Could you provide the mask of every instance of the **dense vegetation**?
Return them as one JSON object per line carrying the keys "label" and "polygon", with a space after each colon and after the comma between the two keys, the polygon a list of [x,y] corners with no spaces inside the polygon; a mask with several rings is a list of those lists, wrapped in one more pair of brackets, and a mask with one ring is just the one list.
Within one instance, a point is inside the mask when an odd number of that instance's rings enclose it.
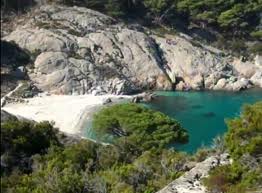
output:
{"label": "dense vegetation", "polygon": [[17,169],[27,173],[31,171],[30,164],[30,157],[35,154],[42,154],[46,153],[48,148],[52,145],[58,145],[59,143],[56,134],[57,130],[53,129],[51,124],[47,122],[43,122],[38,124],[27,122],[20,122],[16,120],[12,120],[1,125],[1,175],[7,175],[14,170]]}
{"label": "dense vegetation", "polygon": [[[185,164],[189,161],[203,161],[209,152],[202,150],[192,156],[164,147],[169,143],[169,138],[164,142],[165,135],[158,138],[155,132],[160,131],[167,134],[168,129],[171,135],[179,131],[184,131],[175,120],[170,119],[158,112],[147,110],[139,105],[122,104],[109,107],[102,110],[95,117],[95,127],[99,132],[108,133],[114,137],[114,143],[110,145],[101,145],[86,140],[82,140],[68,145],[59,142],[57,130],[48,122],[32,123],[15,120],[11,120],[1,124],[1,188],[3,192],[26,193],[30,192],[37,193],[104,193],[108,192],[117,193],[150,193],[155,192],[188,170]],[[215,143],[218,154],[224,151],[223,143],[233,157],[233,164],[217,167],[211,171],[209,177],[203,181],[212,192],[243,193],[249,190],[260,190],[262,178],[261,150],[262,122],[262,102],[256,104],[245,106],[240,117],[228,121],[229,130],[225,137],[225,141],[218,137]],[[135,134],[138,139],[146,134],[151,134],[160,145],[145,146],[147,140],[137,140]],[[180,140],[177,136],[174,140]],[[137,123],[141,122],[141,126]]]}
{"label": "dense vegetation", "polygon": [[[125,104],[123,105],[117,105],[104,109],[96,115],[95,122],[95,127],[100,129],[105,127],[106,131],[113,131],[111,126],[115,126],[112,121],[116,119],[115,123],[120,124],[118,129],[123,126],[127,135],[117,135],[114,144],[105,146],[101,145],[85,140],[79,142],[68,146],[59,143],[56,138],[57,134],[52,125],[46,122],[38,124],[28,123],[29,122],[10,121],[1,125],[1,130],[3,134],[1,143],[5,144],[1,152],[1,167],[5,169],[1,174],[1,187],[4,192],[27,193],[27,192],[48,193],[52,192],[61,193],[98,193],[105,192],[124,193],[155,192],[180,175],[185,171],[184,165],[189,158],[186,154],[180,153],[164,147],[171,142],[188,140],[185,132],[177,122],[157,112],[149,110],[134,104]],[[13,160],[20,161],[22,156],[28,160],[25,165],[19,163],[19,167],[15,167]],[[17,157],[10,157],[11,151]],[[111,117],[106,113],[113,113]],[[145,142],[150,139],[150,143]],[[153,135],[150,137],[145,135]]]}
{"label": "dense vegetation", "polygon": [[[243,36],[250,35],[254,38],[262,38],[262,31],[258,28],[261,18],[260,14],[262,9],[262,4],[260,0],[243,0],[239,1],[235,0],[163,0],[88,0],[48,0],[48,2],[54,2],[71,6],[75,5],[82,6],[101,11],[116,17],[129,18],[127,17],[137,16],[136,19],[141,18],[141,16],[152,23],[161,24],[167,24],[172,25],[177,24],[178,19],[181,21],[178,23],[195,24],[201,28],[209,26],[214,28],[231,36]],[[1,0],[2,7],[17,9],[28,5],[29,4],[33,4],[33,0],[29,1],[21,0],[13,0],[11,1]]]}
{"label": "dense vegetation", "polygon": [[262,101],[253,105],[248,105],[244,106],[243,111],[240,117],[233,119],[228,121],[229,130],[225,137],[225,142],[226,146],[230,153],[233,159],[233,164],[225,166],[218,167],[210,172],[210,177],[205,180],[208,187],[214,192],[240,193],[249,191],[261,190],[262,184],[262,116]]}
{"label": "dense vegetation", "polygon": [[118,143],[118,141],[128,141],[138,148],[138,150],[143,151],[148,150],[154,148],[158,149],[162,149],[175,142],[184,143],[188,141],[188,136],[186,132],[178,122],[159,112],[157,112],[135,104],[116,104],[118,105],[111,106],[107,108],[102,109],[99,113],[94,116],[93,125],[94,130],[98,133],[107,134],[116,138],[119,138],[119,140],[115,139],[113,143]]}

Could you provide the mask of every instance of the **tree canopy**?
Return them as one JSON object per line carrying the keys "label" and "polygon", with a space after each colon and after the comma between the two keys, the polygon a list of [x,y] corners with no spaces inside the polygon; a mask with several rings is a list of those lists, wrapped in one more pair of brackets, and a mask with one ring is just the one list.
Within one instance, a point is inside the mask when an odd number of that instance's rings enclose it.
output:
{"label": "tree canopy", "polygon": [[[261,16],[262,4],[260,0],[240,0],[242,1],[228,0],[47,0],[52,3],[53,2],[73,6],[73,5],[82,6],[100,11],[118,18],[129,18],[131,15],[137,18],[152,22],[158,24],[164,23],[168,25],[174,26],[174,21],[180,19],[185,24],[193,23],[199,25],[200,27],[209,26],[214,28],[221,32],[234,37],[250,36],[250,35],[260,30],[259,26],[261,22]],[[2,9],[23,9],[25,6],[33,4],[33,0],[28,1],[22,0],[13,0],[11,1],[1,0]],[[254,38],[261,38],[261,36],[251,36]]]}
{"label": "tree canopy", "polygon": [[137,104],[128,103],[126,104],[119,104],[108,107],[103,109],[94,116],[93,124],[93,128],[97,133],[104,134],[108,134],[114,137],[121,137],[120,141],[121,140],[129,141],[133,144],[138,147],[142,150],[147,150],[153,148],[163,148],[175,143],[186,143],[188,140],[188,135],[179,123],[175,120],[170,118],[162,113],[155,111],[149,109]]}

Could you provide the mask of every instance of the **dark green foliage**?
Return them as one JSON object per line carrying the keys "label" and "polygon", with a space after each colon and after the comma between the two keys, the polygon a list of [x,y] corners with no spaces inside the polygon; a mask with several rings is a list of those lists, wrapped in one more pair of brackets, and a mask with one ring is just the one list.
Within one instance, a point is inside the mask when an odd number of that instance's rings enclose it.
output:
{"label": "dark green foliage", "polygon": [[250,48],[250,52],[257,54],[262,55],[262,46],[261,42],[259,42],[255,44]]}
{"label": "dark green foliage", "polygon": [[[1,129],[4,133],[2,142],[4,153],[8,152],[12,152],[20,155],[21,151],[28,155],[32,155],[28,164],[33,169],[29,170],[25,170],[26,166],[21,164],[16,168],[10,168],[9,172],[1,176],[1,189],[3,192],[26,193],[30,192],[35,193],[47,193],[51,192],[66,193],[99,193],[103,192],[120,193],[152,193],[157,191],[170,182],[184,173],[184,164],[193,159],[200,161],[208,154],[208,150],[202,150],[195,156],[191,156],[168,149],[155,146],[158,148],[143,148],[138,150],[138,141],[133,133],[136,133],[140,139],[139,130],[142,134],[144,129],[149,131],[153,137],[156,130],[150,128],[151,123],[165,133],[167,130],[161,130],[161,124],[168,126],[175,124],[176,122],[154,111],[151,111],[140,106],[131,104],[123,104],[110,107],[103,110],[97,116],[103,115],[106,120],[101,123],[101,125],[112,126],[102,131],[108,132],[112,131],[113,126],[119,125],[125,126],[123,131],[117,137],[117,143],[105,146],[84,140],[69,146],[64,146],[59,144],[55,136],[55,132],[50,124],[46,122],[37,124],[15,121],[5,123]],[[226,137],[226,145],[234,160],[232,165],[218,167],[211,171],[209,177],[203,181],[212,192],[243,193],[248,190],[253,191],[257,191],[262,179],[261,146],[262,102],[256,104],[245,106],[240,117],[228,121],[229,131]],[[108,114],[110,111],[114,121],[112,122]],[[142,122],[141,126],[136,123],[136,119]],[[119,118],[115,116],[119,113],[124,114]],[[1,167],[4,160],[1,154]],[[13,161],[14,157],[9,157],[9,161]],[[38,146],[38,150],[31,146],[34,145]],[[171,135],[175,130],[171,129]],[[115,111],[111,113],[110,108]],[[141,146],[145,145],[139,141]],[[35,136],[38,139],[36,144]],[[216,146],[221,142],[216,142]],[[155,140],[159,140],[156,136]],[[161,136],[160,140],[164,140]]]}
{"label": "dark green foliage", "polygon": [[254,156],[262,154],[262,102],[259,102],[253,105],[248,105],[244,106],[243,111],[240,117],[228,121],[229,132],[227,134],[225,139],[226,143],[226,144],[232,155],[235,159],[238,159],[245,154],[248,153]]}
{"label": "dark green foliage", "polygon": [[151,110],[136,104],[118,104],[103,109],[94,116],[93,124],[93,128],[97,133],[104,134],[108,134],[114,137],[122,137],[124,140],[129,141],[136,146],[141,150],[147,150],[153,148],[163,148],[175,142],[180,143],[184,143],[188,141],[188,136],[186,132],[176,120],[170,118],[162,113]]}
{"label": "dark green foliage", "polygon": [[35,3],[35,1],[33,0],[1,0],[1,9],[3,9],[5,11],[9,10],[16,11],[22,11],[29,7],[33,6]]}
{"label": "dark green foliage", "polygon": [[105,5],[105,9],[108,14],[115,17],[119,17],[124,15],[124,10],[123,1],[121,0],[108,0],[106,4]]}
{"label": "dark green foliage", "polygon": [[9,42],[2,40],[1,41],[1,66],[5,66],[11,68],[11,69],[15,69],[16,67],[28,64],[30,61],[30,57],[29,53],[28,53],[22,49],[17,45],[13,42]]}
{"label": "dark green foliage", "polygon": [[259,14],[262,9],[262,4],[260,0],[246,0],[240,1],[218,0],[62,0],[48,0],[66,4],[71,6],[74,5],[83,6],[110,14],[115,17],[129,18],[130,16],[140,20],[149,21],[154,24],[160,25],[167,24],[172,26],[175,25],[177,20],[181,20],[182,23],[187,24],[193,23],[197,25],[201,28],[208,26],[214,28],[228,36],[243,37],[251,34],[254,38],[260,39],[261,37],[257,27],[260,21]]}
{"label": "dark green foliage", "polygon": [[[220,1],[214,0],[203,0],[199,1],[191,0],[182,0],[177,2],[177,8],[179,12],[188,14],[191,21],[196,22],[203,22],[207,24],[218,25],[222,29],[234,29],[234,34],[236,35],[240,33],[246,33],[246,31],[251,29],[259,23],[259,11],[262,5],[260,1],[255,0],[249,1],[243,1],[239,2],[235,1],[219,0]],[[229,32],[232,33],[232,31]]]}
{"label": "dark green foliage", "polygon": [[[187,155],[175,152],[171,150],[153,151],[144,152],[140,155],[130,159],[116,147],[112,146],[101,146],[84,140],[79,143],[68,147],[52,147],[45,156],[34,156],[34,172],[30,174],[20,174],[13,172],[10,176],[2,178],[1,184],[2,190],[19,193],[22,192],[39,192],[43,193],[54,192],[64,193],[79,192],[98,193],[102,191],[109,192],[125,192],[130,193],[155,192],[172,180],[180,176],[183,172],[182,167],[188,158]],[[131,159],[127,162],[125,161]]]}
{"label": "dark green foliage", "polygon": [[205,179],[205,183],[209,189],[215,192],[240,193],[244,193],[248,191],[246,190],[254,191],[258,190],[259,186],[261,186],[262,178],[262,165],[261,161],[262,149],[262,102],[259,102],[253,105],[245,105],[242,112],[240,117],[230,120],[227,122],[229,130],[225,137],[225,143],[233,159],[233,164],[224,166],[218,167],[210,172],[210,176]]}
{"label": "dark green foliage", "polygon": [[257,30],[259,31],[253,31],[251,34],[252,37],[262,40],[262,30]]}
{"label": "dark green foliage", "polygon": [[7,152],[5,151],[14,152],[19,152],[28,155],[44,152],[52,145],[57,145],[58,141],[56,137],[56,132],[53,127],[49,122],[43,122],[36,124],[31,122],[23,121],[22,122],[18,121],[8,121],[1,125],[1,141],[2,143],[1,148],[1,152]]}
{"label": "dark green foliage", "polygon": [[7,174],[15,168],[19,168],[22,171],[27,172],[31,170],[30,165],[31,160],[31,156],[35,154],[44,154],[51,145],[60,145],[56,136],[56,131],[51,124],[47,122],[43,122],[36,124],[31,122],[23,121],[12,120],[5,122],[1,125],[1,175]]}
{"label": "dark green foliage", "polygon": [[[2,125],[2,145],[4,156],[11,152],[17,157],[6,156],[6,159],[0,159],[5,163],[9,163],[21,157],[20,155],[25,154],[29,159],[26,166],[21,163],[19,167],[9,167],[7,172],[1,177],[1,187],[4,192],[27,193],[27,192],[40,193],[58,192],[59,193],[71,193],[75,192],[92,193],[108,192],[117,193],[121,192],[134,193],[155,192],[179,176],[184,172],[183,165],[189,159],[186,154],[176,152],[173,150],[165,149],[165,146],[174,140],[183,141],[187,140],[187,135],[177,122],[159,113],[134,104],[123,104],[121,105],[115,105],[105,109],[98,113],[95,118],[96,126],[101,131],[114,133],[112,129],[114,125],[124,126],[123,134],[117,132],[115,142],[110,145],[99,145],[93,142],[83,140],[75,144],[67,146],[60,145],[56,138],[56,132],[48,122],[37,124],[27,122],[13,121],[7,122]],[[104,126],[109,127],[103,131]],[[150,146],[146,141],[150,140]],[[111,112],[111,116],[107,115]],[[171,138],[167,138],[170,134]],[[152,137],[145,137],[149,135]],[[103,117],[102,121],[99,120]]]}

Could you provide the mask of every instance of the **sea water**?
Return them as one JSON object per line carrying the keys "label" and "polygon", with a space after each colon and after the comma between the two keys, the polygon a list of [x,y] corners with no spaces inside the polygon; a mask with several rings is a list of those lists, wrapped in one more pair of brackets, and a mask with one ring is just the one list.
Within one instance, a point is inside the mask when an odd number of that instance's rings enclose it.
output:
{"label": "sea water", "polygon": [[147,107],[158,110],[171,117],[179,121],[184,128],[189,132],[189,142],[184,145],[174,145],[176,149],[182,150],[191,153],[195,152],[199,148],[205,146],[209,147],[212,143],[213,138],[219,135],[223,135],[227,131],[227,127],[225,121],[226,120],[240,115],[241,108],[243,104],[250,104],[262,100],[262,90],[254,90],[256,89],[239,92],[206,91],[178,92],[172,92],[160,91],[156,92],[157,96],[155,100],[145,104]]}

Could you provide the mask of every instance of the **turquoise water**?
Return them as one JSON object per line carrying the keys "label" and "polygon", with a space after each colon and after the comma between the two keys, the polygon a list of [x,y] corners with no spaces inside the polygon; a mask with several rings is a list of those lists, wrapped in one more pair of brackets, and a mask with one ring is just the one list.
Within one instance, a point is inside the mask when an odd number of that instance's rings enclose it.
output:
{"label": "turquoise water", "polygon": [[184,145],[176,146],[177,149],[192,153],[202,146],[210,146],[213,138],[219,135],[223,135],[227,130],[225,119],[239,116],[242,105],[246,103],[253,103],[262,99],[262,90],[250,90],[236,93],[230,92],[213,92],[172,92],[160,91],[155,93],[159,96],[156,99],[145,105],[153,109],[158,110],[178,120],[189,133],[189,143]]}

